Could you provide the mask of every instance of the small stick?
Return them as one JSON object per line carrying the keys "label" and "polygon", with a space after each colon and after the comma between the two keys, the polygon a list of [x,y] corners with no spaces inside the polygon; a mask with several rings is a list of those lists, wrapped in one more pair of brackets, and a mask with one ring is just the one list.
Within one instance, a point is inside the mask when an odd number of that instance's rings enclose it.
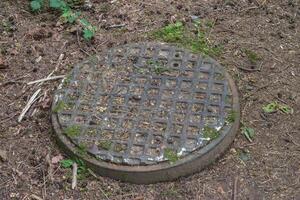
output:
{"label": "small stick", "polygon": [[18,82],[19,80],[28,76],[29,76],[29,74],[25,74],[27,75],[21,76],[13,80],[10,80],[0,84],[0,86],[6,86],[6,85]]}
{"label": "small stick", "polygon": [[[96,175],[92,170],[88,168],[88,172],[95,178],[98,180],[103,181],[103,180]],[[109,200],[109,198],[105,192],[100,188],[99,187],[100,190],[106,198],[108,200]]]}
{"label": "small stick", "polygon": [[48,176],[51,182],[53,182],[54,178],[53,177],[53,168],[50,157],[50,152],[49,152],[46,157],[46,161],[48,165]]}
{"label": "small stick", "polygon": [[58,76],[54,76],[41,79],[33,81],[27,83],[27,85],[33,85],[31,84],[39,83],[51,80],[61,79],[65,77],[65,75],[60,75]]}
{"label": "small stick", "polygon": [[36,98],[40,92],[41,90],[41,88],[39,88],[31,97],[30,99],[22,111],[18,119],[18,122],[21,122],[25,115],[32,105],[38,98]]}
{"label": "small stick", "polygon": [[235,177],[234,180],[233,190],[232,195],[232,200],[237,200],[237,191],[238,177]]}
{"label": "small stick", "polygon": [[60,54],[59,58],[54,70],[47,76],[47,78],[51,77],[55,71],[57,71],[60,64],[61,64],[63,57],[64,59],[64,54]]}
{"label": "small stick", "polygon": [[38,200],[44,200],[42,198],[34,194],[32,194],[29,196],[33,199]]}
{"label": "small stick", "polygon": [[71,185],[72,189],[76,189],[75,188],[77,184],[77,174],[78,166],[76,162],[75,161],[72,165],[73,168],[72,173],[72,187]]}
{"label": "small stick", "polygon": [[126,24],[114,24],[107,27],[108,28],[120,28],[126,26]]}

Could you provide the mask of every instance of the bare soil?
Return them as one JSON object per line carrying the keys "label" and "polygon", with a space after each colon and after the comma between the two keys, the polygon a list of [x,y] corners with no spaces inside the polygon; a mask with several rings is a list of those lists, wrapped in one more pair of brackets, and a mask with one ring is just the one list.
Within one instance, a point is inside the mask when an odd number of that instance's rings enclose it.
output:
{"label": "bare soil", "polygon": [[[274,199],[300,199],[300,68],[300,19],[300,4],[298,0],[219,0],[153,1],[122,0],[108,1],[91,0],[95,8],[81,12],[99,29],[93,42],[86,42],[73,30],[76,25],[61,25],[58,21],[58,13],[48,10],[35,14],[30,13],[27,0],[1,0],[0,5],[0,156],[0,199],[133,199],[138,200],[147,199]],[[90,176],[80,180],[76,189],[71,191],[70,169],[61,169],[58,164],[53,164],[53,181],[49,176],[49,160],[63,154],[57,146],[51,133],[50,108],[53,92],[58,85],[58,81],[45,82],[42,86],[42,96],[31,108],[21,123],[17,123],[17,118],[31,96],[39,88],[33,85],[29,86],[27,82],[46,77],[57,67],[56,75],[66,74],[73,65],[112,46],[139,41],[149,40],[147,33],[175,21],[190,22],[192,15],[214,22],[214,26],[209,35],[209,41],[224,46],[221,55],[214,58],[225,66],[234,78],[239,89],[243,124],[254,129],[256,134],[251,144],[240,132],[229,151],[218,161],[206,169],[196,174],[172,182],[147,185],[136,185],[120,182],[103,177]],[[294,109],[294,114],[285,114],[280,111],[266,115],[262,111],[262,106],[274,101],[288,105]],[[260,56],[254,66],[245,53],[245,50],[250,50]],[[248,157],[241,159],[241,152],[248,152]],[[60,54],[64,55],[63,60],[59,63]],[[113,26],[117,24],[125,24],[121,27]]]}

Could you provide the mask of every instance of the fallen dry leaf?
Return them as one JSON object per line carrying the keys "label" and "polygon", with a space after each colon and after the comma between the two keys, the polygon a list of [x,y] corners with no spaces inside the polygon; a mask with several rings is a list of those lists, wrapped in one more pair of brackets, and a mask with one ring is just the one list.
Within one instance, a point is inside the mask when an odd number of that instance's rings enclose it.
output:
{"label": "fallen dry leaf", "polygon": [[60,163],[58,162],[63,159],[63,156],[61,155],[57,155],[59,156],[56,156],[51,159],[51,163],[54,164]]}

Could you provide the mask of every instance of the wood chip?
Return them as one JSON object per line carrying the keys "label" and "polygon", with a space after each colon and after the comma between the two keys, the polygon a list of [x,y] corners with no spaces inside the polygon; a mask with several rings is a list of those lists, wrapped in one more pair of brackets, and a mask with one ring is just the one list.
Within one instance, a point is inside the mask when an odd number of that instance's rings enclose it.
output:
{"label": "wood chip", "polygon": [[72,187],[71,185],[72,189],[75,189],[77,184],[77,174],[78,166],[76,162],[75,161],[72,165],[73,168],[72,173]]}

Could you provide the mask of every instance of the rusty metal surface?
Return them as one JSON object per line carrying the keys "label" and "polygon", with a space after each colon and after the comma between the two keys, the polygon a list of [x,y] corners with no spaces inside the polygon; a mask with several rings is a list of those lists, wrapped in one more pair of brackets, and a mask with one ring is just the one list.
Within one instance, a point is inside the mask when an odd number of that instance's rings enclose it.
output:
{"label": "rusty metal surface", "polygon": [[[60,86],[56,93],[53,109],[54,114],[58,120],[59,128],[78,149],[89,154],[100,160],[121,165],[138,166],[150,166],[169,161],[179,160],[206,146],[219,137],[224,137],[230,130],[232,123],[228,119],[232,113],[233,107],[233,98],[230,85],[223,69],[214,60],[191,53],[186,50],[163,44],[142,43],[138,44],[131,44],[111,49],[105,56],[95,61],[88,61],[76,66]],[[216,132],[218,137],[208,137],[207,130]]]}

